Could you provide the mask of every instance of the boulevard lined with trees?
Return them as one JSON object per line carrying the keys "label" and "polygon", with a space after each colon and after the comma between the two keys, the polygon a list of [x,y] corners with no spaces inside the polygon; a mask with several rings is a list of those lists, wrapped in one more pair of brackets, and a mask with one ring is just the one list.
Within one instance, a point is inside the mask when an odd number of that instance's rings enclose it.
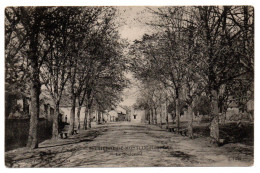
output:
{"label": "boulevard lined with trees", "polygon": [[[254,73],[254,7],[246,6],[179,6],[173,7],[146,8],[146,12],[153,16],[151,20],[146,20],[146,26],[152,28],[152,33],[145,33],[142,38],[131,44],[121,38],[118,29],[119,25],[116,7],[7,7],[5,11],[5,29],[6,107],[10,107],[10,100],[29,96],[30,100],[30,123],[29,136],[27,144],[28,148],[37,148],[39,143],[37,133],[40,108],[40,96],[47,93],[54,104],[54,114],[52,118],[52,139],[57,140],[59,136],[59,118],[61,102],[68,101],[71,105],[69,135],[73,135],[76,130],[91,128],[91,119],[90,115],[93,109],[98,112],[97,116],[100,120],[100,114],[118,105],[122,99],[122,93],[129,83],[125,73],[133,73],[135,78],[141,83],[140,94],[135,106],[146,110],[145,118],[148,124],[159,124],[162,128],[164,116],[168,129],[170,117],[176,123],[177,133],[181,130],[180,118],[184,108],[189,116],[189,121],[187,127],[189,136],[193,139],[193,115],[201,114],[211,116],[210,135],[216,142],[220,142],[219,131],[219,121],[227,111],[231,102],[235,102],[241,112],[248,115],[253,123]],[[86,107],[83,124],[80,120],[80,114],[82,107]]]}
{"label": "boulevard lined with trees", "polygon": [[[254,161],[254,15],[254,8],[250,6],[179,6],[157,7],[110,7],[106,6],[94,7],[31,7],[6,7],[5,13],[5,162],[7,167],[76,167],[83,166],[90,167],[153,166],[251,166]],[[124,101],[129,101],[128,105],[123,105]],[[130,103],[135,96],[135,103]],[[91,125],[95,120],[97,125]]]}
{"label": "boulevard lined with trees", "polygon": [[[30,115],[30,124],[29,137],[27,146],[31,148],[38,148],[38,137],[37,135],[41,93],[47,92],[54,103],[55,107],[52,130],[52,138],[56,140],[59,136],[59,124],[60,104],[62,99],[71,100],[72,106],[70,117],[70,123],[69,134],[73,135],[75,128],[81,128],[79,117],[80,108],[86,105],[84,128],[90,127],[90,122],[89,111],[94,104],[98,111],[102,111],[117,104],[120,100],[120,94],[126,86],[127,80],[124,75],[126,60],[122,53],[127,43],[119,37],[115,22],[116,14],[116,9],[112,7],[7,7],[5,11],[5,38],[6,84],[6,93],[19,93],[22,95],[29,95],[31,104]],[[78,113],[75,112],[75,106],[79,106]]]}
{"label": "boulevard lined with trees", "polygon": [[151,115],[147,117],[149,123],[156,124],[157,120],[153,118],[165,103],[169,109],[167,110],[166,121],[168,124],[168,113],[174,116],[171,118],[176,120],[177,131],[180,131],[180,112],[184,106],[187,110],[187,114],[190,116],[187,129],[190,137],[193,138],[193,115],[195,111],[211,117],[210,136],[219,143],[219,118],[226,113],[229,103],[232,101],[236,102],[240,110],[248,114],[252,121],[253,114],[247,104],[254,96],[254,11],[253,7],[247,6],[211,6],[181,7],[162,7],[157,9],[149,8],[147,9],[153,16],[152,21],[146,21],[147,25],[153,28],[155,32],[151,34],[145,34],[141,40],[136,40],[131,47],[131,56],[132,54],[131,68],[134,73],[136,78],[142,81],[141,92],[141,96],[137,105],[147,110]]}

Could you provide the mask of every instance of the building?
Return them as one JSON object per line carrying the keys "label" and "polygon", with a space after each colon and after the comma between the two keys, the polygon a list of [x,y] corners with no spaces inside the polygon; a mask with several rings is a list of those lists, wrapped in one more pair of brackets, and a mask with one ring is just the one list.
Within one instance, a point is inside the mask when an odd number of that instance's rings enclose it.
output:
{"label": "building", "polygon": [[117,111],[113,109],[114,110],[112,110],[108,112],[109,122],[115,122],[118,116],[118,115]]}
{"label": "building", "polygon": [[[9,99],[7,103],[6,104],[6,117],[9,119],[29,119],[30,117],[30,111],[31,107],[30,102],[30,97],[25,95],[21,95],[18,97],[14,97],[10,102]],[[46,93],[47,92],[42,92],[40,96],[40,111],[39,118],[42,119],[46,119],[50,121],[52,121],[52,120],[54,113],[55,109],[54,111],[55,106],[53,101],[52,100]],[[61,115],[64,112],[60,110]],[[8,96],[9,95],[5,96],[8,97]]]}
{"label": "building", "polygon": [[143,109],[136,109],[133,107],[131,107],[130,121],[136,123],[144,123],[145,121],[145,110]]}
{"label": "building", "polygon": [[120,112],[119,114],[118,112],[118,117],[117,121],[127,121],[127,118],[126,113]]}
{"label": "building", "polygon": [[107,113],[109,118],[108,118],[111,122],[118,121],[129,121],[130,114],[130,110],[127,108],[123,106],[118,106],[115,108],[113,108]]}

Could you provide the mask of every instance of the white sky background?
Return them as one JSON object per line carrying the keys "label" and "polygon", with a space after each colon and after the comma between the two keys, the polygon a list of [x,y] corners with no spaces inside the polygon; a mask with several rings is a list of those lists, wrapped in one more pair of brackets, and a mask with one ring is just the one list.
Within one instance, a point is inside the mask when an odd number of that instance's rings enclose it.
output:
{"label": "white sky background", "polygon": [[148,11],[147,13],[147,8],[145,7],[137,7],[131,6],[133,7],[117,7],[119,11],[118,17],[119,19],[118,21],[121,25],[120,29],[119,27],[119,32],[122,38],[128,39],[131,43],[132,42],[137,39],[141,39],[144,33],[148,33],[152,31],[151,30],[145,23],[146,22],[151,18],[151,16]]}
{"label": "white sky background", "polygon": [[[130,44],[132,44],[134,40],[138,40],[142,38],[142,36],[146,33],[148,34],[152,32],[152,29],[144,23],[151,19],[151,14],[147,11],[146,7],[135,7],[131,6],[133,7],[118,7],[118,19],[117,21],[120,26],[118,29],[119,33],[123,39],[127,39]],[[128,88],[124,90],[123,95],[123,99],[124,101],[120,103],[120,105],[131,106],[136,102],[136,98],[139,96],[137,84],[138,86],[138,81],[136,81],[131,73],[127,73],[126,75],[130,80],[131,84]]]}

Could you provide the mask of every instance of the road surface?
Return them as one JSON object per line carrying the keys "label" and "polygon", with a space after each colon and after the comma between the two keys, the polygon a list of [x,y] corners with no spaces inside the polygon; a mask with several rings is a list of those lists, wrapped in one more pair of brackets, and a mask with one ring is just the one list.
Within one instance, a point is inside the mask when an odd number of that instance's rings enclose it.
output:
{"label": "road surface", "polygon": [[227,148],[221,147],[216,147],[212,145],[207,141],[199,138],[192,140],[186,137],[171,133],[154,125],[139,124],[135,124],[127,122],[108,123],[104,125],[100,125],[86,131],[82,131],[78,134],[71,137],[54,142],[50,140],[44,142],[39,145],[39,149],[31,150],[27,150],[24,148],[6,152],[6,165],[9,167],[149,167],[158,166],[162,167],[185,166],[247,166],[252,165],[252,158],[247,158],[247,156],[233,157],[236,153],[227,152]]}

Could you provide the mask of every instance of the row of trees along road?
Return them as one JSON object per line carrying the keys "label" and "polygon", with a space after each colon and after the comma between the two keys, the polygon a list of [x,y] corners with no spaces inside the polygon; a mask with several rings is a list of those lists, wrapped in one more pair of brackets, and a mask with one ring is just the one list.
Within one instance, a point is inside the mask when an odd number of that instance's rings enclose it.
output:
{"label": "row of trees along road", "polygon": [[[60,106],[61,100],[71,100],[71,108],[69,134],[73,135],[75,126],[79,129],[81,127],[79,119],[81,107],[86,106],[83,128],[86,129],[90,126],[90,109],[93,108],[103,111],[120,101],[120,93],[126,85],[127,81],[124,76],[125,64],[125,59],[123,55],[123,50],[126,45],[125,41],[120,39],[116,29],[118,27],[115,23],[116,17],[116,9],[111,7],[7,7],[5,11],[5,46],[6,76],[6,90],[11,93],[17,91],[25,94],[30,94],[31,105],[30,114],[30,122],[29,137],[27,146],[31,148],[38,148],[38,140],[37,133],[40,103],[39,97],[43,90],[49,94],[55,106],[55,111],[53,119],[53,124],[52,139],[58,139],[58,116],[60,112]],[[75,108],[77,105],[79,108],[76,116]]]}
{"label": "row of trees along road", "polygon": [[[228,96],[235,97],[240,106],[245,106],[248,99],[249,92],[253,98],[254,58],[254,12],[253,7],[245,6],[225,6],[221,7],[217,6],[198,6],[196,7],[164,7],[154,10],[153,8],[147,9],[154,17],[151,21],[146,22],[147,25],[153,28],[153,34],[145,34],[141,40],[136,40],[131,48],[132,61],[131,66],[132,70],[137,78],[143,81],[144,88],[151,87],[150,91],[146,90],[142,92],[143,99],[139,100],[140,104],[147,107],[151,110],[157,107],[154,98],[158,89],[164,87],[165,93],[164,100],[172,100],[174,105],[178,131],[180,126],[180,108],[183,103],[187,105],[188,112],[191,117],[188,127],[189,135],[193,137],[192,126],[192,115],[200,99],[209,100],[210,104],[210,109],[209,113],[212,118],[210,135],[219,142],[219,114],[225,112],[227,108],[226,103]],[[162,100],[159,95],[156,100]]]}

